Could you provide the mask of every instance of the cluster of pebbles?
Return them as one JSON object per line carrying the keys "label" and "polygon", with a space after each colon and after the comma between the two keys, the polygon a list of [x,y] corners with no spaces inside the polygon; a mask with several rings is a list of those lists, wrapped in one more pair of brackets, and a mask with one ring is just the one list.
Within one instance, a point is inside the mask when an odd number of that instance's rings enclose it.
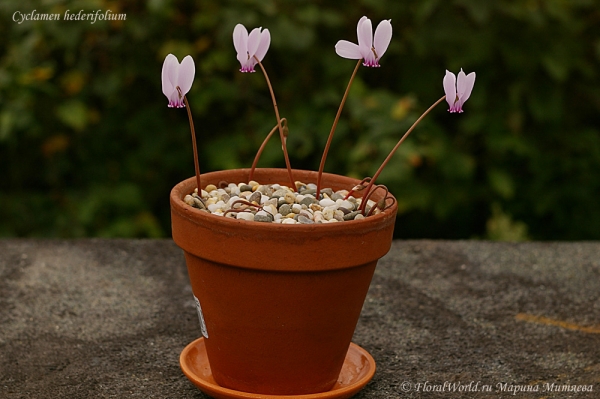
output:
{"label": "cluster of pebbles", "polygon": [[[262,185],[254,181],[248,183],[230,184],[222,183],[220,189],[211,184],[202,189],[200,198],[197,188],[193,194],[185,196],[184,203],[214,215],[251,221],[287,224],[302,224],[329,223],[363,219],[364,215],[358,211],[361,204],[361,198],[356,198],[349,194],[349,190],[340,190],[335,192],[330,188],[322,189],[320,199],[316,199],[316,185],[297,182],[295,191],[284,185],[275,184]],[[370,208],[377,204],[369,199],[367,204],[365,214],[369,214]],[[372,215],[381,212],[378,208],[374,208]]]}

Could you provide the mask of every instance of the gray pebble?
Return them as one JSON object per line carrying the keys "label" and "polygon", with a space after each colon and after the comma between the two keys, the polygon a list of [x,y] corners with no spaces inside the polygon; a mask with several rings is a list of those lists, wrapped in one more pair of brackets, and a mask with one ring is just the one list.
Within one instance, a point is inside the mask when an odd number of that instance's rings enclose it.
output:
{"label": "gray pebble", "polygon": [[338,201],[336,200],[341,199],[343,200],[344,199],[344,195],[343,197],[342,195],[337,193],[333,193],[330,197],[333,201]]}
{"label": "gray pebble", "polygon": [[248,191],[252,191],[252,186],[245,184],[240,186],[240,192]]}
{"label": "gray pebble", "polygon": [[316,189],[306,189],[301,192],[300,193],[300,194],[305,195],[312,194],[313,196],[316,192]]}
{"label": "gray pebble", "polygon": [[272,217],[267,215],[262,215],[256,214],[254,217],[254,221],[261,222],[272,222]]}
{"label": "gray pebble", "polygon": [[206,208],[203,202],[199,199],[194,197],[193,199],[194,201],[194,206],[199,209],[204,210],[206,210]]}
{"label": "gray pebble", "polygon": [[359,211],[352,211],[354,212],[349,212],[349,213],[344,215],[343,219],[346,221],[353,220],[358,213],[359,215]]}
{"label": "gray pebble", "polygon": [[338,210],[342,211],[344,214],[345,215],[346,215],[351,212],[351,211],[343,207],[339,207]]}
{"label": "gray pebble", "polygon": [[283,216],[284,216],[288,215],[291,211],[292,208],[290,204],[285,203],[279,207],[279,213]]}
{"label": "gray pebble", "polygon": [[320,190],[321,194],[327,194],[331,199],[331,197],[333,194],[334,193],[332,189],[330,188],[325,188]]}
{"label": "gray pebble", "polygon": [[310,196],[308,196],[303,199],[302,200],[300,203],[302,205],[310,206],[310,205],[318,202],[316,199]]}
{"label": "gray pebble", "polygon": [[271,196],[275,198],[284,197],[285,195],[288,191],[283,189],[279,189],[275,191],[274,191]]}
{"label": "gray pebble", "polygon": [[248,199],[249,202],[254,202],[258,204],[260,204],[261,198],[262,198],[262,194],[258,191],[255,191]]}
{"label": "gray pebble", "polygon": [[299,215],[297,218],[297,221],[302,224],[314,224],[314,221],[303,215]]}
{"label": "gray pebble", "polygon": [[262,192],[260,193],[262,194],[271,197],[273,193],[273,191],[269,186],[265,185],[261,185],[256,191]]}

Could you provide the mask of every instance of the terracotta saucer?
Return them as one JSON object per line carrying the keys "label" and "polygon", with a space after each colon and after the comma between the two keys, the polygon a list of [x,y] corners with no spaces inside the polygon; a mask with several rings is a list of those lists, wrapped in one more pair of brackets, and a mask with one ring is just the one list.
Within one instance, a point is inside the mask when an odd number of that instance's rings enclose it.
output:
{"label": "terracotta saucer", "polygon": [[321,393],[301,395],[268,395],[243,392],[220,387],[213,378],[206,353],[204,338],[199,338],[185,347],[180,356],[180,367],[189,380],[203,392],[216,399],[279,399],[283,398],[306,399],[343,399],[352,397],[371,380],[375,372],[375,361],[369,353],[358,345],[351,343],[339,377],[333,388],[329,391]]}

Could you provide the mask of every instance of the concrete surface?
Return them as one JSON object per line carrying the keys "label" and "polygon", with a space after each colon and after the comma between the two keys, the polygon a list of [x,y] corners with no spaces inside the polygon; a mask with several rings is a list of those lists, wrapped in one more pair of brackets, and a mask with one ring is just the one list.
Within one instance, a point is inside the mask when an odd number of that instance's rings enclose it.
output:
{"label": "concrete surface", "polygon": [[[368,350],[377,361],[376,377],[355,398],[600,398],[600,243],[532,243],[518,244],[479,242],[395,241],[389,254],[379,262],[353,341]],[[180,371],[177,358],[184,346],[201,335],[182,253],[171,240],[109,240],[92,239],[67,241],[25,240],[0,240],[0,398],[205,398]]]}

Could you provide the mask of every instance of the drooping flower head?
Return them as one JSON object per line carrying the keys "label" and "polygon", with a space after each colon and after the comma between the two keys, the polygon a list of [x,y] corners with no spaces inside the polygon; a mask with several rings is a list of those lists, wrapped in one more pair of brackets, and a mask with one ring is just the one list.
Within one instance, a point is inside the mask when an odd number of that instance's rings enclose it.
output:
{"label": "drooping flower head", "polygon": [[195,65],[191,56],[186,56],[180,64],[177,58],[172,54],[168,54],[165,59],[162,70],[162,87],[164,95],[168,98],[169,102],[168,106],[180,108],[185,107],[183,98],[190,89],[195,76]]}
{"label": "drooping flower head", "polygon": [[364,16],[359,21],[357,27],[358,45],[345,40],[339,40],[335,47],[336,52],[340,57],[351,59],[364,59],[363,65],[369,67],[379,67],[379,59],[383,56],[387,49],[391,40],[392,32],[391,20],[384,20],[379,23],[373,36],[371,20]]}
{"label": "drooping flower head", "polygon": [[462,106],[466,102],[470,95],[474,85],[476,75],[474,71],[467,75],[466,76],[462,69],[458,74],[458,80],[453,73],[446,70],[446,73],[443,79],[443,85],[446,96],[446,100],[450,107],[448,111],[452,113],[456,112],[461,113],[463,112]]}
{"label": "drooping flower head", "polygon": [[237,24],[234,29],[233,34],[233,40],[235,49],[237,53],[237,58],[241,65],[240,72],[255,72],[254,68],[258,61],[262,61],[268,50],[271,39],[269,29],[260,30],[263,28],[254,28],[249,35],[246,28],[241,24]]}

